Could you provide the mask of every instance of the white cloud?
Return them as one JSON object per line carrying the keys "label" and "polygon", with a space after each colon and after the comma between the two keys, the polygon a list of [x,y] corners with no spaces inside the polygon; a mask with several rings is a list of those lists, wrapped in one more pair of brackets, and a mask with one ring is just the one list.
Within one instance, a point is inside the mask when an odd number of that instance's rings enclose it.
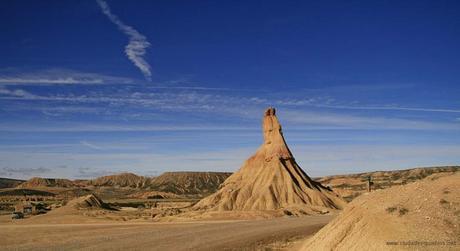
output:
{"label": "white cloud", "polygon": [[8,86],[11,85],[55,85],[78,84],[87,84],[91,85],[96,84],[126,84],[133,83],[133,80],[128,78],[111,76],[93,73],[82,72],[66,69],[52,68],[50,69],[40,70],[29,72],[21,72],[17,70],[13,71],[0,71],[0,85]]}
{"label": "white cloud", "polygon": [[389,106],[355,106],[333,105],[319,105],[317,104],[314,106],[319,107],[327,108],[340,109],[361,110],[387,110],[408,111],[412,111],[429,112],[433,112],[452,113],[460,113],[460,110],[456,109],[449,109],[429,108],[411,107]]}
{"label": "white cloud", "polygon": [[[0,151],[0,157],[5,165],[10,166],[9,170],[20,168],[27,170],[38,166],[53,167],[51,173],[56,177],[94,177],[106,172],[114,173],[128,170],[139,174],[160,173],[167,171],[237,171],[246,159],[257,150],[257,146],[253,147],[243,147],[226,150],[174,152],[160,154],[154,153],[117,153],[97,154],[89,153],[85,154],[73,153],[39,153]],[[403,169],[424,166],[458,165],[460,161],[458,154],[460,147],[456,145],[378,145],[374,144],[364,145],[343,145],[333,146],[301,145],[291,144],[291,149],[298,163],[306,173],[313,177],[336,174],[354,173],[366,171]],[[26,172],[15,176],[21,178],[30,178],[31,174]],[[69,166],[69,168],[56,168],[61,165]],[[82,174],[80,168],[88,172]]]}
{"label": "white cloud", "polygon": [[149,63],[142,57],[146,54],[146,50],[150,45],[145,36],[140,33],[132,27],[127,25],[120,20],[116,15],[112,13],[110,8],[107,3],[103,0],[96,0],[100,7],[102,11],[109,19],[113,23],[126,35],[129,37],[129,43],[125,47],[125,52],[129,59],[133,62],[135,66],[139,68],[144,75],[147,80],[151,80],[151,72]]}
{"label": "white cloud", "polygon": [[75,84],[79,83],[90,84],[99,84],[103,83],[103,80],[99,79],[78,79],[73,77],[59,78],[52,79],[42,78],[11,78],[5,77],[7,78],[2,78],[0,79],[0,83],[22,84]]}
{"label": "white cloud", "polygon": [[[100,109],[100,114],[104,114],[106,108],[102,105],[98,106],[92,104],[105,104],[110,105],[111,109],[109,116],[115,116],[120,119],[129,107],[136,110],[141,117],[161,112],[193,112],[197,114],[218,114],[222,119],[235,118],[253,121],[259,118],[264,107],[264,99],[252,97],[248,98],[237,96],[203,92],[192,92],[188,91],[182,92],[169,91],[163,92],[142,92],[136,91],[118,92],[109,94],[96,92],[78,96],[70,94],[64,95],[40,96],[21,89],[11,90],[0,87],[0,100],[35,100],[60,102],[62,109],[55,105],[52,110],[40,109],[51,116],[67,113],[81,113],[78,107],[70,108],[76,104],[82,104],[87,107],[92,106],[90,112],[97,114]],[[390,116],[374,115],[354,115],[335,112],[328,112],[311,109],[302,109],[298,107],[281,107],[279,116],[285,125],[296,127],[307,130],[312,129],[328,130],[333,129],[373,129],[396,130],[405,129],[428,130],[460,130],[459,124],[453,121],[447,122],[409,118],[398,118]],[[110,126],[111,130],[140,130],[146,130],[144,126]],[[100,130],[106,126],[95,125],[94,128],[84,126],[75,130]],[[162,127],[147,127],[147,130],[156,130]],[[184,127],[194,127],[188,124]],[[69,105],[68,109],[62,104]],[[127,116],[133,119],[137,119],[132,116]],[[7,106],[2,108],[7,111]],[[134,114],[131,110],[129,114]],[[166,128],[172,128],[176,128],[176,126]]]}
{"label": "white cloud", "polygon": [[203,125],[195,126],[171,126],[173,125],[157,126],[130,125],[102,124],[90,124],[86,123],[82,124],[62,124],[58,125],[54,123],[55,126],[46,126],[48,125],[40,126],[36,125],[30,126],[26,125],[22,125],[0,124],[0,131],[15,132],[21,132],[25,131],[30,132],[124,132],[135,131],[142,132],[140,131],[165,132],[196,131],[205,131],[203,132],[212,131],[239,131],[256,130],[259,128],[241,127],[217,126],[207,126]]}
{"label": "white cloud", "polygon": [[307,107],[328,108],[333,109],[356,110],[384,110],[405,111],[428,112],[453,113],[460,113],[460,109],[433,108],[429,107],[410,107],[394,105],[368,105],[362,104],[358,106],[357,102],[353,102],[346,104],[337,104],[335,99],[328,97],[309,97],[311,98],[294,99],[296,98],[279,99],[274,102],[275,104],[296,107]]}
{"label": "white cloud", "polygon": [[6,99],[10,99],[8,97],[13,98],[28,99],[38,99],[41,97],[36,95],[35,95],[26,91],[21,89],[17,89],[11,90],[0,86],[0,94],[2,95],[6,95],[7,97]]}
{"label": "white cloud", "polygon": [[322,146],[316,145],[291,145],[291,149],[298,163],[306,172],[316,176],[339,174],[353,173],[383,170],[394,170],[420,167],[454,165],[460,165],[460,158],[458,154],[460,151],[460,146],[454,145],[415,144],[401,145],[394,144],[390,145],[380,145],[373,143],[372,144],[354,145],[326,145]]}
{"label": "white cloud", "polygon": [[31,177],[32,176],[38,175],[42,175],[45,173],[52,171],[51,169],[43,167],[34,168],[30,168],[14,167],[16,168],[8,167],[3,167],[1,168],[0,169],[0,175],[5,176],[18,176],[18,175],[22,177],[27,176]]}
{"label": "white cloud", "polygon": [[103,148],[94,144],[90,143],[86,141],[80,141],[80,142],[82,145],[92,149],[99,150],[103,150]]}

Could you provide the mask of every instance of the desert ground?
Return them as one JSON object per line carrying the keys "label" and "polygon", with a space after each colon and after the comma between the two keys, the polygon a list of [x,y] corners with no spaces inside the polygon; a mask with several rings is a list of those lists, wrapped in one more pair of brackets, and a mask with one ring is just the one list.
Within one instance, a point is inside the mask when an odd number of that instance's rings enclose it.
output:
{"label": "desert ground", "polygon": [[97,223],[75,224],[26,224],[2,223],[0,227],[1,231],[0,242],[3,250],[135,250],[242,250],[287,249],[292,248],[296,240],[312,235],[331,220],[331,216],[321,215],[323,216],[290,217],[262,220],[233,220],[161,223]]}

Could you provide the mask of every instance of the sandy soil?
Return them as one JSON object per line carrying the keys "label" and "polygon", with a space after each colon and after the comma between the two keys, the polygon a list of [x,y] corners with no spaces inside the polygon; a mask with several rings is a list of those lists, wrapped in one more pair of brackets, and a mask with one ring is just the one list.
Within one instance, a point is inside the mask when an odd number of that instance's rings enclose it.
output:
{"label": "sandy soil", "polygon": [[252,250],[263,249],[268,246],[287,246],[279,244],[287,241],[308,236],[313,234],[330,221],[333,216],[325,215],[318,216],[288,217],[265,220],[239,221],[203,221],[183,223],[104,223],[82,224],[0,224],[0,245],[2,250],[145,250]]}
{"label": "sandy soil", "polygon": [[309,240],[305,242],[302,250],[440,250],[460,250],[460,173],[450,175],[440,174],[402,186],[397,186],[387,189],[364,194],[354,200],[335,218]]}

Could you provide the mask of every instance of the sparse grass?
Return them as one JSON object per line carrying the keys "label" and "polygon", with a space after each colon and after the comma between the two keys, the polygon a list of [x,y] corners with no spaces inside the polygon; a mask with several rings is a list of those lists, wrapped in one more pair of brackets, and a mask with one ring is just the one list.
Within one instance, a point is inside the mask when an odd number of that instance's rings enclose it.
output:
{"label": "sparse grass", "polygon": [[393,206],[395,207],[390,207],[386,208],[386,211],[391,214],[392,213],[396,212],[397,211],[400,217],[401,216],[406,214],[410,211],[409,210],[403,207],[397,206],[399,207]]}
{"label": "sparse grass", "polygon": [[401,216],[406,214],[410,211],[407,209],[402,207],[400,208],[399,209],[399,216]]}
{"label": "sparse grass", "polygon": [[389,213],[392,213],[398,209],[395,207],[390,207],[385,210]]}

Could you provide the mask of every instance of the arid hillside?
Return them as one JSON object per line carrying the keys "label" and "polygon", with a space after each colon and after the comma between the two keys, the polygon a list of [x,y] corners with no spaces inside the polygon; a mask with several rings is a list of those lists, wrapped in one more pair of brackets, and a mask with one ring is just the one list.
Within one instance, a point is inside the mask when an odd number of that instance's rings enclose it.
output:
{"label": "arid hillside", "polygon": [[166,172],[159,176],[154,178],[150,186],[151,189],[157,191],[177,194],[181,195],[185,194],[190,195],[203,195],[210,194],[216,191],[219,187],[232,173],[220,172]]}
{"label": "arid hillside", "polygon": [[157,177],[145,177],[130,173],[124,173],[113,175],[100,177],[86,182],[86,186],[121,188],[132,188],[137,189],[139,193],[158,192],[167,194],[186,195],[206,195],[216,191],[221,183],[230,175],[230,173],[216,172],[166,172]]}
{"label": "arid hillside", "polygon": [[[0,189],[25,188],[56,192],[57,193],[68,193],[69,197],[73,197],[69,190],[81,189],[90,190],[100,194],[109,195],[109,197],[116,197],[118,192],[121,197],[131,193],[149,197],[152,194],[163,194],[170,198],[176,195],[189,195],[199,197],[208,195],[216,191],[219,187],[232,173],[218,172],[167,172],[157,177],[147,177],[138,175],[131,173],[123,173],[95,178],[88,180],[73,180],[35,177],[26,181],[4,178],[0,178]],[[77,197],[85,194],[76,193]]]}
{"label": "arid hillside", "polygon": [[121,173],[119,174],[111,175],[107,176],[103,176],[92,180],[86,181],[87,185],[98,186],[121,187],[143,188],[149,186],[151,182],[151,178],[137,175],[132,173]]}
{"label": "arid hillside", "polygon": [[12,188],[16,187],[22,183],[26,181],[22,180],[6,178],[0,178],[0,189],[7,188]]}
{"label": "arid hillside", "polygon": [[56,194],[51,192],[39,190],[22,188],[18,188],[16,189],[5,189],[0,191],[0,197],[5,196],[16,196],[20,197],[27,196],[55,196]]}
{"label": "arid hillside", "polygon": [[34,177],[21,184],[16,187],[21,188],[26,188],[47,187],[62,187],[66,188],[70,187],[74,187],[77,185],[72,181],[67,179],[63,179],[47,178]]}
{"label": "arid hillside", "polygon": [[409,184],[363,194],[348,204],[342,213],[322,229],[303,246],[303,250],[398,250],[411,248],[418,250],[428,244],[429,250],[450,249],[454,250],[460,241],[460,173],[450,174],[437,174]]}
{"label": "arid hillside", "polygon": [[429,176],[440,173],[449,174],[455,173],[460,171],[460,166],[442,166],[438,167],[415,168],[403,170],[385,171],[380,171],[352,174],[327,176],[314,179],[324,184],[323,185],[328,186],[348,201],[352,200],[363,193],[367,191],[367,183],[369,176],[372,183],[371,189],[376,190],[389,188],[389,187],[402,185],[417,181]]}

